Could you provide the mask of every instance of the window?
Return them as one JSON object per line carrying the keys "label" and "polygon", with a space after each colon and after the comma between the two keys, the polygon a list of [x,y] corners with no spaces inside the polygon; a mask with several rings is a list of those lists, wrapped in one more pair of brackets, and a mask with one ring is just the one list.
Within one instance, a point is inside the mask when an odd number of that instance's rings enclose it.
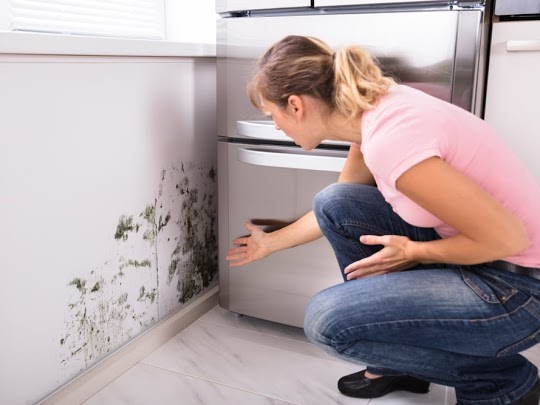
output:
{"label": "window", "polygon": [[163,0],[9,0],[9,31],[20,31],[113,37],[147,39],[164,39],[164,11]]}

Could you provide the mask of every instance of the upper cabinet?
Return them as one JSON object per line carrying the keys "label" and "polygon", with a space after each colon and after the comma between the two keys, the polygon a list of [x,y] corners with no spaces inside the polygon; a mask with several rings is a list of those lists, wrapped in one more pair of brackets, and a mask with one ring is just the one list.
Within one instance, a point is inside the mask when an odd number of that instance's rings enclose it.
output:
{"label": "upper cabinet", "polygon": [[533,21],[511,21],[494,23],[492,33],[485,110],[485,120],[492,125],[499,134],[528,166],[536,180],[540,185],[540,164],[537,153],[540,149],[540,120],[538,120],[538,97],[540,93],[540,77],[537,72],[540,65],[540,20]]}
{"label": "upper cabinet", "polygon": [[216,13],[246,11],[268,9],[278,9],[302,7],[311,7],[311,0],[216,0]]}

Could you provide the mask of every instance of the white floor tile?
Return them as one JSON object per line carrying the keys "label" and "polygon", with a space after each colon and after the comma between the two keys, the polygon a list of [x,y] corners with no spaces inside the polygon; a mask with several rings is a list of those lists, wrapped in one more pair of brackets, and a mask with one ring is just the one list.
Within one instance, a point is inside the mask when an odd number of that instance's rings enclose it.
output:
{"label": "white floor tile", "polygon": [[143,364],[138,364],[125,373],[83,404],[88,405],[189,405],[230,404],[239,405],[288,405],[289,403],[213,383]]}
{"label": "white floor tile", "polygon": [[142,361],[143,363],[186,374],[191,376],[256,393],[269,397],[305,405],[338,404],[365,405],[369,400],[348,398],[337,392],[336,381],[343,375],[358,371],[361,367],[330,358],[313,345],[250,331],[235,327],[230,327],[199,320]]}
{"label": "white floor tile", "polygon": [[540,345],[536,345],[522,353],[527,359],[533,363],[536,367],[540,369]]}
{"label": "white floor tile", "polygon": [[447,387],[446,398],[445,404],[448,405],[456,405],[457,401],[454,388],[450,387]]}
{"label": "white floor tile", "polygon": [[[372,399],[357,399],[345,397],[337,391],[336,382],[343,375],[358,371],[363,367],[347,363],[328,355],[307,341],[302,329],[235,314],[217,306],[108,386],[87,401],[84,405],[95,405],[196,404],[241,405],[245,404],[306,405],[434,405],[456,405],[455,389],[432,384],[429,394],[415,394],[404,392],[394,392],[382,398]],[[540,368],[540,345],[522,353]]]}

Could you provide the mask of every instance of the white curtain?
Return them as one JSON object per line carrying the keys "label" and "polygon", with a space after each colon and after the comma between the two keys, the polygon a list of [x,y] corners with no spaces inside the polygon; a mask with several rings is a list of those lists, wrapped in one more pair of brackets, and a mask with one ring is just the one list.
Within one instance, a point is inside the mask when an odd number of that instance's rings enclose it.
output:
{"label": "white curtain", "polygon": [[10,30],[51,33],[147,39],[164,39],[164,17],[163,0],[9,0],[11,13],[10,22]]}

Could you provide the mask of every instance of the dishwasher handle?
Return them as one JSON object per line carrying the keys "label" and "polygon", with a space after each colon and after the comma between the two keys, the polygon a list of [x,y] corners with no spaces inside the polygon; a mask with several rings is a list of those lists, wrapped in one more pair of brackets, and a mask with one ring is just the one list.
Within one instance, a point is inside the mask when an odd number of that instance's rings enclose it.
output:
{"label": "dishwasher handle", "polygon": [[313,170],[329,172],[341,172],[344,166],[346,159],[346,153],[342,152],[324,154],[322,153],[313,154],[305,153],[293,153],[283,150],[275,149],[270,151],[257,149],[243,148],[237,150],[237,159],[243,163],[264,166],[308,170]]}

